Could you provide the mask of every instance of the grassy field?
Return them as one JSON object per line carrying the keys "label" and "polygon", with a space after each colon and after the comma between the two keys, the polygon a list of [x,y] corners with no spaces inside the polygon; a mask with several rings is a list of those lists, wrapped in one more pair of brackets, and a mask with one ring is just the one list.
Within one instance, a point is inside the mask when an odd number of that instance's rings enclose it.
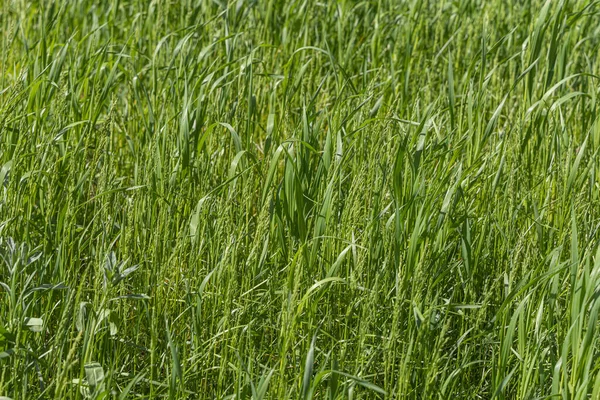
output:
{"label": "grassy field", "polygon": [[600,399],[600,116],[600,2],[590,0],[364,0],[232,0],[60,0],[46,1],[0,0],[0,399]]}

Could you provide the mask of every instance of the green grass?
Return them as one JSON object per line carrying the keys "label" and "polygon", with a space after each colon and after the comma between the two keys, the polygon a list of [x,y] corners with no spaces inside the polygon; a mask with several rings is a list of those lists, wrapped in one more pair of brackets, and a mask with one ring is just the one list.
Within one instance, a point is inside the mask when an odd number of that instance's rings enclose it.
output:
{"label": "green grass", "polygon": [[466,0],[266,1],[174,0],[40,1],[0,0],[0,398],[22,399],[453,399],[600,399],[600,120],[597,99],[600,87],[600,3],[590,0]]}

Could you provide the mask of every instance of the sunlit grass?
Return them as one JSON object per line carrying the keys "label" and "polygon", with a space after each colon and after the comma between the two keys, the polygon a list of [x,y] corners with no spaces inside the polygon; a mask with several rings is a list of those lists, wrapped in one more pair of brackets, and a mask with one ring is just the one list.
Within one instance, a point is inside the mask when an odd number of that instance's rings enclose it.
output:
{"label": "sunlit grass", "polygon": [[600,398],[599,294],[600,290],[600,123],[596,101],[600,86],[600,3],[586,0],[542,1],[277,1],[40,1],[2,0],[0,12],[0,395],[14,399],[151,399],[371,399],[375,398],[464,399]]}

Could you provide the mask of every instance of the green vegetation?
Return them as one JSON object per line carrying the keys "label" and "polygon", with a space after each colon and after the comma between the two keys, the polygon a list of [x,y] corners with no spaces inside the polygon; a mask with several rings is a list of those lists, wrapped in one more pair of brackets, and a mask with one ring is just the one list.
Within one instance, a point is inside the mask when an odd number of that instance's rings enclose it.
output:
{"label": "green vegetation", "polygon": [[110,0],[0,1],[0,398],[22,399],[374,399],[558,399],[600,399],[600,123],[597,100],[600,84],[600,4],[591,0],[522,1],[376,0],[355,1],[275,0]]}

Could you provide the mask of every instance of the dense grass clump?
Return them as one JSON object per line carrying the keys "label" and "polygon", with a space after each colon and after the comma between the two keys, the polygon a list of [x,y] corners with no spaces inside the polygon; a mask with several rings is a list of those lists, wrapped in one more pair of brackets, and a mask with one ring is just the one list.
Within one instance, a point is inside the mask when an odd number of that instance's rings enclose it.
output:
{"label": "dense grass clump", "polygon": [[592,0],[521,1],[379,0],[352,1],[276,0],[106,0],[2,0],[0,12],[0,396],[16,399],[382,399],[600,399],[600,118],[600,3]]}

